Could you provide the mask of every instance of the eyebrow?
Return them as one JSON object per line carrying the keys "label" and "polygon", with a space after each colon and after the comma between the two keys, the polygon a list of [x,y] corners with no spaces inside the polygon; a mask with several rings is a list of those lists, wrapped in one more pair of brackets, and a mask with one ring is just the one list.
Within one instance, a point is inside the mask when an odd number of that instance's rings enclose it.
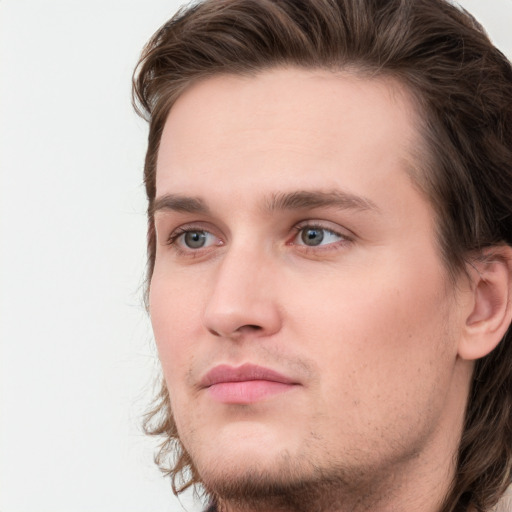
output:
{"label": "eyebrow", "polygon": [[265,208],[271,212],[281,210],[294,210],[323,207],[333,207],[344,210],[350,209],[364,211],[379,211],[377,205],[367,198],[338,190],[333,190],[329,191],[298,191],[287,193],[274,194],[266,201]]}
{"label": "eyebrow", "polygon": [[[339,190],[323,191],[303,191],[273,194],[263,202],[264,210],[270,212],[289,210],[297,210],[324,207],[333,207],[344,210],[373,211],[379,211],[377,205],[367,198]],[[202,198],[175,194],[166,194],[155,199],[149,212],[153,215],[160,211],[173,211],[187,213],[209,214],[210,210]]]}
{"label": "eyebrow", "polygon": [[209,209],[205,202],[201,198],[185,196],[176,194],[166,194],[157,198],[156,198],[150,208],[151,215],[153,215],[159,211],[172,211],[188,213],[194,213],[207,214],[209,213]]}

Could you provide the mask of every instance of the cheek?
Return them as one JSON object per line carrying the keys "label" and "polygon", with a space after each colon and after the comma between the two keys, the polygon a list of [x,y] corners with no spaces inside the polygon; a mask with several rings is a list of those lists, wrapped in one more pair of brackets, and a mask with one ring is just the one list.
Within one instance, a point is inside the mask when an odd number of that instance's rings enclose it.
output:
{"label": "cheek", "polygon": [[174,276],[174,280],[155,268],[150,287],[149,301],[150,305],[150,314],[153,331],[164,374],[169,387],[174,387],[173,382],[182,382],[192,360],[196,349],[193,341],[198,339],[201,324],[200,317],[200,295],[193,287],[183,288],[187,286]]}
{"label": "cheek", "polygon": [[295,300],[295,311],[292,315],[292,336],[301,341],[315,359],[323,377],[321,381],[324,395],[344,394],[347,402],[373,402],[379,406],[380,398],[396,403],[409,401],[410,396],[436,387],[439,380],[446,380],[456,355],[456,346],[453,335],[446,331],[453,302],[445,293],[445,276],[441,269],[432,265],[429,272],[418,273],[417,266],[409,271],[406,265],[386,264],[385,258],[381,258],[380,265],[367,265],[360,273],[356,266],[338,278],[308,284],[308,304],[321,304],[321,306],[307,308],[295,298],[302,296],[297,289],[290,296],[290,300]]}

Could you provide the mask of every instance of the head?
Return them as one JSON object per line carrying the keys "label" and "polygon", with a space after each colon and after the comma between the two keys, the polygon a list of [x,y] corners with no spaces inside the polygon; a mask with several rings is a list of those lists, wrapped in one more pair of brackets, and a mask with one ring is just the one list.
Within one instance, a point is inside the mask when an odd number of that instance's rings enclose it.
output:
{"label": "head", "polygon": [[[450,477],[453,481],[442,507],[447,511],[470,504],[482,511],[495,503],[512,478],[512,344],[506,334],[510,320],[505,303],[501,316],[489,291],[493,282],[508,282],[508,246],[512,244],[512,69],[471,16],[442,0],[374,1],[339,0],[283,1],[215,0],[183,10],[157,32],[144,51],[133,85],[139,107],[151,123],[144,176],[148,198],[148,287],[151,312],[166,378],[158,405],[149,418],[148,429],[165,438],[160,457],[162,464],[174,450],[169,472],[176,488],[208,481],[207,463],[201,449],[201,419],[184,415],[184,402],[191,396],[180,392],[176,379],[189,380],[191,390],[205,375],[212,361],[244,363],[247,353],[294,379],[304,388],[314,390],[314,403],[299,395],[297,404],[312,414],[291,418],[315,434],[306,440],[300,431],[292,446],[284,446],[277,456],[271,449],[260,450],[281,459],[280,471],[292,479],[299,471],[285,457],[303,454],[301,473],[328,481],[320,463],[333,448],[343,452],[353,474],[334,457],[338,480],[372,472],[393,462],[406,464],[423,452],[423,444],[437,439],[428,426],[455,431],[457,448]],[[355,246],[341,276],[339,255],[308,256],[303,263],[279,266],[269,253],[244,252],[238,242],[249,225],[269,238],[285,240],[286,250],[301,251],[308,237],[325,237],[329,248],[344,243]],[[208,252],[192,265],[159,266],[166,228],[192,212],[201,220],[188,235],[176,234],[173,241],[207,236]],[[229,459],[223,435],[243,445],[250,436],[258,443],[280,445],[272,421],[251,423],[246,415],[255,413],[248,404],[235,404],[234,430],[218,430],[218,444]],[[202,358],[199,352],[169,358],[169,324],[181,338],[195,336],[217,348]],[[333,328],[339,329],[319,358],[306,343],[297,350],[283,347],[287,335],[310,340],[316,336],[308,322],[292,322],[309,317],[328,331],[319,330],[324,341]],[[380,222],[377,212],[395,206],[395,231],[408,235],[394,241],[394,255],[381,253],[383,231],[371,232]],[[226,304],[244,288],[264,290],[246,306],[255,316],[226,317]],[[332,215],[333,190],[345,192],[342,222]],[[201,273],[206,294],[195,295],[182,286]],[[260,146],[257,153],[214,150],[233,138],[236,147]],[[318,171],[302,164],[333,153],[340,175],[326,156]],[[495,308],[493,336],[477,321]],[[182,196],[197,199],[196,189],[203,200],[212,195],[212,205],[193,204]],[[279,235],[292,220],[298,239]],[[325,412],[336,407],[336,397],[349,418]],[[336,392],[322,393],[324,381],[340,384]],[[186,134],[203,132],[195,149]],[[359,450],[364,443],[377,455],[371,460]],[[274,161],[281,156],[279,167],[260,158],[267,150]],[[302,223],[305,211],[324,224]],[[218,188],[196,187],[204,180],[217,180]],[[165,220],[163,195],[174,213]],[[392,155],[378,153],[391,145],[401,148]],[[208,158],[217,158],[211,172],[204,175]],[[386,387],[375,381],[375,374],[391,383]],[[208,121],[213,119],[222,126],[218,134]],[[394,444],[400,439],[408,447],[401,452]],[[322,191],[321,199],[300,192]],[[274,289],[293,290],[293,294],[274,294]],[[231,200],[232,216],[221,209]],[[415,403],[421,411],[419,417],[409,411]],[[378,439],[393,449],[388,453],[379,446]],[[450,403],[455,413],[448,418],[444,413]],[[196,150],[204,159],[186,159]],[[401,384],[417,381],[401,394]],[[293,127],[315,127],[314,134]],[[281,133],[293,133],[291,139],[279,140]],[[412,436],[405,436],[407,425],[414,425]],[[199,329],[186,330],[195,318]],[[485,298],[477,311],[475,297]],[[252,138],[241,137],[249,126]],[[377,417],[365,414],[371,405]],[[399,380],[397,369],[408,367]],[[197,122],[186,126],[191,113]],[[194,302],[202,312],[194,317]],[[414,378],[426,366],[426,375]],[[385,407],[376,407],[379,395]],[[173,322],[165,323],[165,310]],[[362,172],[348,172],[357,165]]]}

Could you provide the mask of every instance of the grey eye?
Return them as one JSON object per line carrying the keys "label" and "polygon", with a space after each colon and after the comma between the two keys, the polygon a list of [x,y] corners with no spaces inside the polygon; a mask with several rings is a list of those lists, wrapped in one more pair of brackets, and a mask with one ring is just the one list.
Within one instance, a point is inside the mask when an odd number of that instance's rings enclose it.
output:
{"label": "grey eye", "polygon": [[206,241],[206,233],[203,231],[188,231],[183,236],[183,241],[186,246],[192,249],[196,249],[201,248],[205,245]]}
{"label": "grey eye", "polygon": [[311,227],[312,228],[303,229],[301,234],[301,238],[304,244],[310,246],[316,246],[322,243],[324,236],[324,229]]}

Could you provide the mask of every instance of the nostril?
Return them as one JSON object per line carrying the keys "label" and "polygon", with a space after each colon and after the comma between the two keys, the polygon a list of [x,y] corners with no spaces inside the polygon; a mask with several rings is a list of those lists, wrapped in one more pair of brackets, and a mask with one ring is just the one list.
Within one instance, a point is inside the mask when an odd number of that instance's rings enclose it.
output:
{"label": "nostril", "polygon": [[235,329],[234,331],[230,332],[223,333],[222,330],[216,330],[212,328],[207,328],[208,332],[213,335],[217,337],[237,338],[244,334],[244,332],[249,332],[260,331],[263,329],[261,326],[253,324],[245,324]]}
{"label": "nostril", "polygon": [[242,334],[245,332],[249,332],[260,331],[262,330],[262,327],[258,325],[254,324],[246,324],[236,329],[235,333]]}
{"label": "nostril", "polygon": [[245,328],[250,328],[252,330],[261,330],[262,328],[262,327],[258,325],[248,324],[250,325],[246,325],[241,328],[242,330],[245,326]]}

